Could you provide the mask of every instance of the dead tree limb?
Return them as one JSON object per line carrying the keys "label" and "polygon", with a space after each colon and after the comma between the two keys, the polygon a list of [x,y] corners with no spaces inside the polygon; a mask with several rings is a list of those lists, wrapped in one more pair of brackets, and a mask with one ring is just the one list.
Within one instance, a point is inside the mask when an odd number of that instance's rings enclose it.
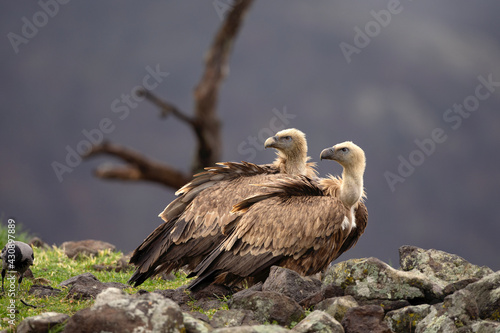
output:
{"label": "dead tree limb", "polygon": [[176,190],[188,181],[193,173],[199,172],[205,167],[210,166],[221,160],[222,150],[222,143],[220,129],[220,121],[217,114],[217,104],[220,85],[227,75],[229,58],[232,46],[239,31],[244,17],[254,0],[239,0],[230,10],[218,31],[206,56],[204,73],[194,91],[195,109],[192,117],[185,114],[172,104],[162,100],[149,91],[145,90],[138,91],[141,95],[160,108],[162,117],[173,115],[191,128],[197,139],[197,150],[189,172],[185,173],[174,169],[170,166],[153,161],[125,147],[108,143],[104,143],[93,147],[85,157],[89,157],[101,154],[105,154],[117,157],[125,162],[125,166],[100,167],[94,172],[97,177],[107,179],[134,180],[144,180],[161,183]]}

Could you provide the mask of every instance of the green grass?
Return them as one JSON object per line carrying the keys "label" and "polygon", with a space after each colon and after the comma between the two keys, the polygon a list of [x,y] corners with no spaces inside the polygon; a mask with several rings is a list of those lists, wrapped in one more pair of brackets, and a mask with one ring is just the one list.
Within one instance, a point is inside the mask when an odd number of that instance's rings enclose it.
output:
{"label": "green grass", "polygon": [[[0,329],[15,329],[24,318],[37,315],[46,312],[56,312],[71,315],[80,310],[91,306],[95,300],[74,300],[67,297],[69,289],[58,287],[59,283],[74,276],[88,272],[92,273],[102,282],[118,282],[126,284],[133,271],[129,270],[118,272],[113,270],[107,271],[96,271],[92,266],[97,265],[115,265],[123,255],[121,252],[103,251],[93,257],[85,256],[74,259],[68,258],[60,248],[54,246],[50,249],[34,248],[35,261],[31,269],[35,279],[26,278],[22,281],[21,288],[14,297],[10,297],[6,279],[6,290],[0,297]],[[169,281],[158,279],[149,279],[137,288],[129,287],[123,290],[131,295],[141,289],[149,291],[169,289],[175,289],[189,282],[185,274],[176,273],[176,279]],[[34,284],[45,284],[63,291],[57,297],[39,298],[28,294],[28,290]],[[18,312],[14,319],[15,326],[9,326],[8,309],[11,299],[15,299],[15,307]],[[5,243],[7,233],[6,226],[0,225],[1,242]],[[16,240],[28,241],[26,238],[21,238],[16,225]],[[21,299],[30,304],[37,306],[37,308],[32,308],[20,303]],[[215,311],[203,312],[211,317]],[[31,238],[28,233],[22,237]],[[200,310],[193,305],[193,310]]]}

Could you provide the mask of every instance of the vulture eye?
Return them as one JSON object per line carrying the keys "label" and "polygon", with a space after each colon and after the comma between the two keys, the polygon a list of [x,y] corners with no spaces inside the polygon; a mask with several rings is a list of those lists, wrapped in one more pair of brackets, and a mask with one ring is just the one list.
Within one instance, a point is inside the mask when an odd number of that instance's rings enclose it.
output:
{"label": "vulture eye", "polygon": [[346,147],[344,147],[340,149],[343,153],[344,151],[344,153],[349,151],[350,150]]}
{"label": "vulture eye", "polygon": [[291,136],[284,136],[283,139],[289,141],[287,140],[291,140]]}

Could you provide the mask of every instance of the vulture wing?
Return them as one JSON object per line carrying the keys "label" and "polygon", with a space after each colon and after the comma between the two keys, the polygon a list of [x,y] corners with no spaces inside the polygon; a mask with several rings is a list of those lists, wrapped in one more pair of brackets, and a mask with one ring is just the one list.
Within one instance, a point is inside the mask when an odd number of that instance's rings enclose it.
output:
{"label": "vulture wing", "polygon": [[[190,289],[201,283],[205,284],[215,280],[220,283],[231,283],[250,276],[259,279],[266,277],[272,265],[278,265],[292,269],[304,275],[314,274],[325,268],[335,258],[339,256],[344,242],[349,236],[350,229],[343,226],[343,220],[351,213],[338,198],[326,194],[317,182],[303,176],[286,177],[271,184],[265,184],[269,192],[248,198],[234,206],[233,212],[240,216],[235,227],[224,241],[195,270],[190,276],[199,275],[198,279],[193,282]],[[222,276],[226,277],[225,281],[219,280]]]}

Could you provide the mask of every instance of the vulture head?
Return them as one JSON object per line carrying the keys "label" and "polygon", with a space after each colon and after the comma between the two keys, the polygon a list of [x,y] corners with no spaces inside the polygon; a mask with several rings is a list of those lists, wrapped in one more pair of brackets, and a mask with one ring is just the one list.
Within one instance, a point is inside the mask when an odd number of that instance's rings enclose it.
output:
{"label": "vulture head", "polygon": [[359,146],[349,141],[348,141],[334,145],[333,147],[324,149],[319,156],[321,160],[325,159],[334,160],[343,166],[342,183],[340,197],[344,204],[349,207],[356,204],[360,200],[363,195],[363,176],[366,164],[366,161],[364,152]]}
{"label": "vulture head", "polygon": [[286,129],[278,132],[273,136],[268,138],[265,142],[264,147],[267,148],[275,148],[278,152],[277,164],[283,166],[284,170],[281,171],[290,174],[305,174],[306,164],[308,159],[307,154],[307,141],[304,133],[294,128]]}

